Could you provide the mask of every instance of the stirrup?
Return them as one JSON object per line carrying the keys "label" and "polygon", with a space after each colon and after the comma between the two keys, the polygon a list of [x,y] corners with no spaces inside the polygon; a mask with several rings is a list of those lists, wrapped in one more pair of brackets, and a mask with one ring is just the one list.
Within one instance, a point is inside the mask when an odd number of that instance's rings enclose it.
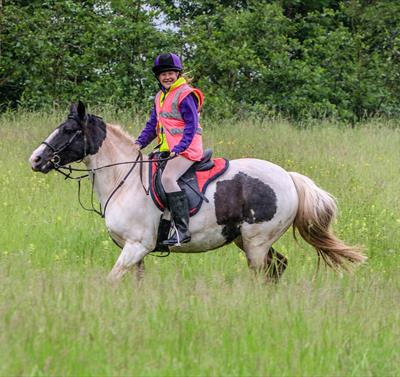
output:
{"label": "stirrup", "polygon": [[174,232],[171,237],[166,240],[165,240],[161,243],[165,246],[181,246],[182,243],[186,243],[190,241],[191,240],[191,236],[190,232],[186,229],[186,237],[180,237],[180,234],[175,224],[173,223],[172,223],[174,230]]}
{"label": "stirrup", "polygon": [[165,246],[180,246],[181,244],[190,242],[191,238],[191,235],[189,235],[182,239],[179,239],[176,235],[178,234],[174,233],[169,239],[163,241],[162,244]]}

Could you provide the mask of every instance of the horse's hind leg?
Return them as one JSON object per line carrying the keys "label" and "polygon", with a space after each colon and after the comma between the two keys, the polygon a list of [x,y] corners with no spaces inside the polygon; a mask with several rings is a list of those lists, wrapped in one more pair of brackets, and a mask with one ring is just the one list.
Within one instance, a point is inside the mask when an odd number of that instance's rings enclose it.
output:
{"label": "horse's hind leg", "polygon": [[287,266],[288,262],[286,257],[276,251],[272,246],[267,245],[258,249],[253,248],[246,252],[249,267],[258,274],[260,273],[264,275],[266,282],[272,282],[277,283],[280,279]]}
{"label": "horse's hind leg", "polygon": [[249,232],[243,232],[241,237],[235,240],[236,245],[245,251],[249,267],[258,274],[262,274],[265,276],[266,282],[278,282],[287,266],[287,258],[275,250],[272,246],[272,241],[262,234],[265,232],[258,233],[253,231]]}

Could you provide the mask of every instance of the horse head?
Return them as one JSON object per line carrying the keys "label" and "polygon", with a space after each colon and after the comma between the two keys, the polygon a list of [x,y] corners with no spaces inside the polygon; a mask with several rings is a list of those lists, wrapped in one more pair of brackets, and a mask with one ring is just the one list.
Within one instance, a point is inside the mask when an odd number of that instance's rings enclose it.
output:
{"label": "horse head", "polygon": [[70,163],[82,160],[90,154],[96,154],[106,136],[106,126],[102,119],[94,115],[90,115],[86,113],[85,105],[80,100],[77,104],[72,104],[70,108],[70,112],[66,120],[58,126],[36,150],[32,154],[29,161],[33,170],[41,172],[46,174],[51,170]]}

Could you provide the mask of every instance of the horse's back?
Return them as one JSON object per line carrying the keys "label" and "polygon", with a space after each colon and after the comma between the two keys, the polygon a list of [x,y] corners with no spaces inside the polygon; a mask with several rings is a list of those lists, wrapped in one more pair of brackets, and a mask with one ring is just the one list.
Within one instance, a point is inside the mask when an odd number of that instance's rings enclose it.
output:
{"label": "horse's back", "polygon": [[241,158],[241,159],[230,160],[230,167],[229,172],[234,175],[240,172],[244,172],[243,173],[253,177],[257,177],[272,184],[273,182],[282,180],[290,185],[292,181],[287,171],[280,166],[271,162],[270,161],[252,158]]}
{"label": "horse's back", "polygon": [[243,158],[230,161],[230,167],[227,173],[216,182],[216,191],[214,195],[215,199],[224,197],[233,199],[241,195],[244,200],[250,202],[249,205],[267,208],[271,211],[276,207],[276,213],[283,212],[288,213],[293,212],[297,212],[298,200],[297,192],[293,181],[288,172],[280,166],[268,161],[264,160],[248,158]]}

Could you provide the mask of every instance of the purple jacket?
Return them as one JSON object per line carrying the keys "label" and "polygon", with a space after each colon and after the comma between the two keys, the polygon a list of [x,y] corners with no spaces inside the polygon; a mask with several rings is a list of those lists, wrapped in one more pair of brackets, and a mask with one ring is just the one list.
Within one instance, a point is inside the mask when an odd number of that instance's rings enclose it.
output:
{"label": "purple jacket", "polygon": [[[178,154],[188,148],[194,137],[197,129],[198,124],[197,99],[194,94],[190,94],[180,103],[180,112],[185,123],[183,135],[179,143],[175,146],[171,152],[174,152]],[[137,139],[136,143],[140,144],[142,148],[146,147],[152,141],[157,137],[156,129],[157,123],[157,116],[155,106],[154,106],[147,122],[144,128]]]}

